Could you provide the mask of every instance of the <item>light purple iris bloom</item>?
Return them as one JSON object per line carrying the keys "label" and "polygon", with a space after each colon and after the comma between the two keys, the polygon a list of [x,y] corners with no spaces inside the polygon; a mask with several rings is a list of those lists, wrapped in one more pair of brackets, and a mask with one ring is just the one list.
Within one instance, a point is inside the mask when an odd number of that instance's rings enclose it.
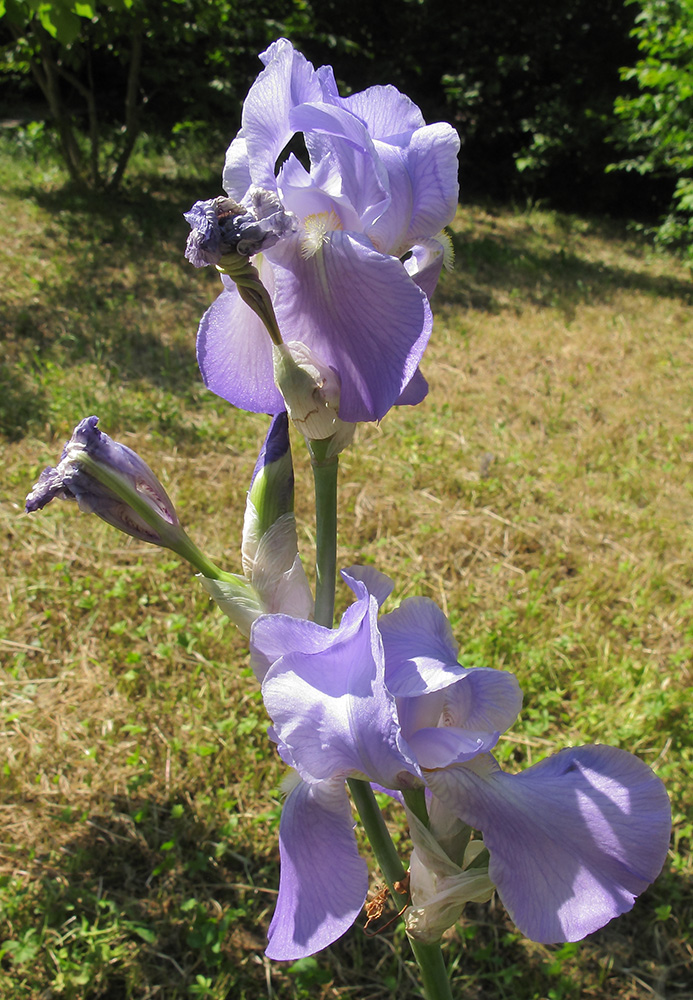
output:
{"label": "light purple iris bloom", "polygon": [[[271,295],[283,341],[303,343],[325,368],[335,371],[341,386],[339,417],[348,422],[380,419],[394,403],[419,403],[428,389],[418,366],[431,332],[432,320],[429,301],[445,256],[445,238],[435,239],[454,216],[458,197],[457,164],[459,137],[449,124],[426,125],[419,109],[392,86],[377,86],[343,99],[339,95],[331,67],[316,69],[285,39],[278,39],[260,56],[265,66],[248,93],[242,112],[242,128],[228,149],[222,183],[229,197],[257,217],[254,204],[275,200],[281,205],[283,234],[265,242],[254,262]],[[271,341],[262,322],[241,299],[232,280],[223,275],[224,291],[203,317],[198,336],[198,360],[207,387],[240,408],[275,414],[285,407],[273,377]],[[309,171],[292,152],[275,174],[276,163],[295,134],[302,133],[310,161]]]}
{"label": "light purple iris bloom", "polygon": [[280,755],[299,775],[287,797],[280,826],[281,875],[278,903],[269,931],[268,957],[292,960],[323,948],[349,929],[365,900],[368,881],[366,864],[358,855],[344,779],[357,776],[394,790],[425,786],[444,808],[481,832],[490,854],[489,875],[518,928],[534,941],[553,942],[579,939],[632,907],[635,898],[658,875],[666,855],[670,829],[669,803],[662,783],[644,763],[622,750],[601,745],[564,750],[517,775],[502,772],[489,751],[520,710],[521,694],[513,674],[484,668],[464,669],[457,663],[457,646],[443,613],[428,599],[412,598],[378,620],[378,607],[393,584],[376,570],[359,568],[342,575],[357,596],[335,631],[280,615],[259,617],[251,632],[251,650]]}

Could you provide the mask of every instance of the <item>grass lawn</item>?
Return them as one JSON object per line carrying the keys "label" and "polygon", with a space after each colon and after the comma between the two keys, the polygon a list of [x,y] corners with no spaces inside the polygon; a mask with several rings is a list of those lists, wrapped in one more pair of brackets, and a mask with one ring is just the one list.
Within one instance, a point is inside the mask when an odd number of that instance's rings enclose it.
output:
{"label": "grass lawn", "polygon": [[[202,387],[194,356],[196,322],[219,288],[215,274],[193,270],[181,256],[187,228],[180,215],[195,199],[220,193],[215,171],[178,167],[164,155],[135,164],[130,189],[118,200],[67,193],[57,167],[5,143],[0,148],[0,201],[8,235],[0,248],[0,433],[4,455],[0,502],[5,568],[0,595],[0,998],[308,1000],[406,1000],[420,996],[401,928],[368,938],[359,927],[321,955],[293,965],[270,963],[262,956],[278,883],[277,835],[283,771],[267,740],[264,707],[247,663],[247,646],[177,557],[124,536],[71,505],[55,503],[38,516],[23,515],[23,499],[45,465],[54,464],[77,419],[95,412],[108,434],[136,449],[160,475],[189,533],[217,564],[237,573],[245,491],[269,420],[233,410]],[[692,867],[693,497],[693,288],[688,271],[615,223],[541,211],[465,207],[453,225],[457,268],[443,277],[434,305],[438,322],[423,366],[432,391],[421,407],[393,410],[379,426],[362,425],[341,464],[340,565],[372,562],[397,581],[388,609],[412,593],[432,596],[450,617],[466,663],[514,670],[526,695],[522,716],[498,747],[505,768],[521,768],[566,745],[603,741],[636,753],[663,777],[672,798],[675,832],[664,872],[631,912],[580,944],[545,948],[520,937],[498,901],[468,909],[445,943],[455,997],[473,1000],[692,1000]],[[313,526],[309,472],[301,441],[295,440],[299,536],[307,567],[312,566]],[[407,853],[406,829],[396,808],[386,809],[396,840]],[[346,588],[339,586],[339,611],[348,603]]]}

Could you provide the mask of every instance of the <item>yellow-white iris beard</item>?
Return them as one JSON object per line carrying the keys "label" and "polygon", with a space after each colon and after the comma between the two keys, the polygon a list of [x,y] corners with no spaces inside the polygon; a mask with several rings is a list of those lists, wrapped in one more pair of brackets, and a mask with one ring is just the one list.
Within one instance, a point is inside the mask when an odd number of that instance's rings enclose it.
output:
{"label": "yellow-white iris beard", "polygon": [[332,232],[343,229],[340,218],[332,208],[331,210],[307,216],[303,221],[303,231],[300,239],[302,256],[307,259],[313,257],[329,239]]}

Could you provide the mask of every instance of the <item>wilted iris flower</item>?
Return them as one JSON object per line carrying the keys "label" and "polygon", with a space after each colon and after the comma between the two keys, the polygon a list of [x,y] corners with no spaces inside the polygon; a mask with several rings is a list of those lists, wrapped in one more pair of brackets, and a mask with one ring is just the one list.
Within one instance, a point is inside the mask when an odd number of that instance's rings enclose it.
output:
{"label": "wilted iris flower", "polygon": [[[299,351],[307,349],[321,373],[334,372],[340,387],[339,418],[349,422],[380,419],[394,403],[417,403],[428,389],[417,368],[432,329],[429,301],[448,246],[441,231],[454,217],[458,194],[457,171],[458,135],[448,124],[426,125],[419,109],[392,86],[377,86],[343,99],[339,94],[331,67],[316,69],[283,38],[261,55],[265,67],[249,91],[242,112],[242,128],[228,149],[222,182],[236,213],[221,220],[218,201],[196,204],[189,214],[193,227],[187,253],[198,266],[225,253],[260,253],[253,261],[271,295],[283,342]],[[285,407],[273,376],[272,342],[260,318],[246,305],[230,277],[223,275],[224,290],[202,319],[198,337],[198,361],[207,386],[235,405],[253,411],[276,413]],[[276,171],[276,167],[292,138],[301,133],[309,167],[292,151]]]}
{"label": "wilted iris flower", "polygon": [[[283,811],[280,827],[281,876],[278,902],[269,933],[268,956],[284,960],[309,954],[331,943],[351,925],[364,902],[368,881],[366,865],[358,854],[345,782],[346,777],[364,778],[393,790],[424,789],[434,812],[482,832],[489,859],[485,872],[520,930],[531,938],[545,943],[579,939],[628,909],[661,869],[669,843],[670,813],[665,788],[649,767],[629,753],[613,747],[595,745],[563,750],[518,774],[504,773],[489,752],[520,711],[521,693],[512,673],[482,668],[464,669],[457,663],[457,646],[443,613],[427,598],[409,598],[395,611],[378,619],[378,606],[391,590],[391,582],[374,570],[361,568],[342,575],[357,596],[335,631],[280,615],[259,617],[251,632],[251,650],[280,756],[298,772]],[[429,941],[457,918],[466,899],[488,896],[488,881],[475,881],[472,857],[433,859],[432,845],[414,837],[418,863],[436,877],[428,883],[420,870],[413,933]]]}
{"label": "wilted iris flower", "polygon": [[201,582],[231,620],[246,636],[258,615],[279,611],[300,617],[312,615],[313,599],[298,553],[293,508],[293,472],[286,412],[275,416],[257,462],[247,501],[243,538],[243,577],[220,570],[198,549],[181,526],[174,506],[156,475],[136,452],[99,430],[96,415],[80,420],[64,449],[58,466],[45,468],[26,501],[27,512],[39,511],[54,499],[77,501],[81,510],[95,514],[118,529],[141,540],[172,549],[198,570]]}
{"label": "wilted iris flower", "polygon": [[92,416],[80,420],[65,446],[58,466],[45,468],[26,500],[26,511],[31,512],[41,509],[55,498],[76,501],[82,511],[93,513],[122,531],[144,541],[173,548],[185,537],[172,502],[161,483],[141,457],[130,448],[113,440],[98,428],[98,417]]}

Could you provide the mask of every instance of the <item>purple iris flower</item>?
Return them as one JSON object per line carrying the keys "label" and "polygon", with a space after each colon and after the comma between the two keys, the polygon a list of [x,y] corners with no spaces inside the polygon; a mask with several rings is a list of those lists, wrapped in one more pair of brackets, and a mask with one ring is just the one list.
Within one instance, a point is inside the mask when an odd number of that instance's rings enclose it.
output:
{"label": "purple iris flower", "polygon": [[669,803],[661,782],[643,762],[621,750],[601,745],[564,750],[517,775],[503,773],[489,751],[520,710],[521,694],[513,674],[484,668],[465,669],[457,663],[458,648],[444,614],[427,598],[409,598],[395,611],[378,619],[378,608],[393,586],[387,578],[368,567],[342,573],[357,597],[334,631],[281,615],[261,616],[252,627],[251,650],[280,756],[297,771],[280,823],[281,876],[278,903],[269,931],[268,957],[291,960],[322,949],[347,930],[359,912],[367,891],[367,869],[358,855],[344,779],[364,777],[390,790],[424,787],[437,808],[482,832],[490,855],[488,875],[520,930],[535,941],[551,942],[579,939],[632,907],[635,898],[658,875],[666,855],[670,829]]}
{"label": "purple iris flower", "polygon": [[[380,419],[394,403],[419,403],[428,389],[417,368],[431,332],[432,321],[429,300],[445,257],[446,239],[438,235],[454,216],[458,197],[457,164],[459,137],[448,124],[426,125],[419,109],[392,86],[377,86],[343,99],[339,94],[331,67],[316,69],[285,39],[277,40],[260,56],[265,66],[248,93],[242,112],[242,128],[227,151],[223,182],[227,195],[250,215],[242,225],[252,226],[258,215],[254,203],[275,199],[283,229],[261,244],[262,256],[254,261],[270,294],[284,342],[304,344],[323,368],[334,370],[341,386],[339,417],[348,422]],[[198,360],[207,387],[240,408],[274,414],[285,407],[274,381],[271,342],[263,323],[242,300],[232,280],[223,275],[224,291],[203,317],[198,336]],[[295,134],[302,133],[310,163],[308,170],[292,152],[275,175],[275,164]],[[207,237],[193,236],[192,263],[205,263],[200,248]],[[213,258],[220,250],[213,221],[207,229]],[[197,204],[201,232],[208,224],[201,202]]]}

